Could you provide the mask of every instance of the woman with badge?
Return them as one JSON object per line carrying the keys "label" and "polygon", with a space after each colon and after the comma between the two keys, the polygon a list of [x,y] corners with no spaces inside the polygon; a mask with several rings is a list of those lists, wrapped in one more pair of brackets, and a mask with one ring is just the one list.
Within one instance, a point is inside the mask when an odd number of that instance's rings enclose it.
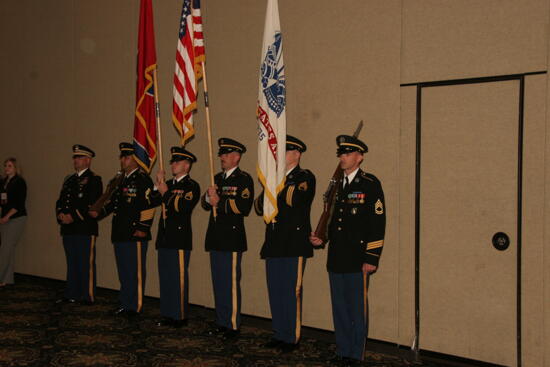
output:
{"label": "woman with badge", "polygon": [[16,158],[9,158],[4,161],[5,176],[0,181],[0,233],[1,237],[0,248],[0,288],[14,283],[15,247],[23,231],[25,224],[27,215],[25,206],[27,190],[26,182],[21,176],[18,171]]}

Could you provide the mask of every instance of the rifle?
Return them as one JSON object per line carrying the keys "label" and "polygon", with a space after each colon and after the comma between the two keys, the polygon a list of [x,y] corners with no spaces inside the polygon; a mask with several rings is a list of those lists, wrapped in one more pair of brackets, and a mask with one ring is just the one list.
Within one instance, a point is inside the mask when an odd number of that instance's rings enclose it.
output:
{"label": "rifle", "polygon": [[[342,183],[344,173],[339,164],[338,164],[331,178],[327,189],[323,196],[323,210],[314,234],[323,241],[322,248],[328,239],[328,225],[332,217],[338,188]],[[363,120],[361,120],[358,125],[358,126],[353,135],[353,136],[357,138],[363,126]]]}
{"label": "rifle", "polygon": [[114,192],[122,182],[124,178],[124,175],[122,171],[118,171],[115,176],[111,179],[104,192],[98,199],[90,208],[89,211],[94,211],[100,213],[106,201],[109,200]]}

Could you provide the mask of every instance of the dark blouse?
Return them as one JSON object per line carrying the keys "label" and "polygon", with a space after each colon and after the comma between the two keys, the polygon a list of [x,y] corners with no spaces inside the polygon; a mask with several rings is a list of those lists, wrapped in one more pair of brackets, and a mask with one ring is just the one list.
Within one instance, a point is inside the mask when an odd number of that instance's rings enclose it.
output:
{"label": "dark blouse", "polygon": [[11,219],[27,215],[25,204],[26,200],[27,188],[25,180],[18,175],[16,175],[10,179],[6,178],[4,179],[0,179],[0,190],[1,198],[0,196],[1,217],[5,216],[13,207],[17,212],[9,218]]}

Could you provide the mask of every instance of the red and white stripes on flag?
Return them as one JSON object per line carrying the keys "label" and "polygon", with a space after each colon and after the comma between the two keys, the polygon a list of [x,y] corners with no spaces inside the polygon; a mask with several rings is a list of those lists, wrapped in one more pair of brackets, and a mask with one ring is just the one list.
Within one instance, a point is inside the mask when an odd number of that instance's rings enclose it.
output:
{"label": "red and white stripes on flag", "polygon": [[176,55],[173,94],[173,105],[172,120],[182,139],[183,146],[189,138],[194,135],[193,118],[193,114],[197,107],[197,96],[198,82],[202,77],[202,63],[205,58],[205,54],[204,41],[202,29],[202,21],[200,9],[200,0],[184,0],[182,9]]}
{"label": "red and white stripes on flag", "polygon": [[284,65],[282,47],[282,38],[277,0],[268,0],[263,40],[261,65],[259,81],[259,91],[257,112],[258,126],[258,164],[257,171],[259,179],[264,188],[263,216],[266,223],[272,222],[278,212],[277,203],[277,196],[284,187],[286,172],[286,163],[285,159],[286,151],[286,94]]}

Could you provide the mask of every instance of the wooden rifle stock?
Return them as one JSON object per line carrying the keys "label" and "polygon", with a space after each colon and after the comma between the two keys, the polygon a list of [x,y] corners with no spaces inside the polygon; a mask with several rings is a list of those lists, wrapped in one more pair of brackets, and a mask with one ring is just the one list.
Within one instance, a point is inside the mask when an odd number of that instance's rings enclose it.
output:
{"label": "wooden rifle stock", "polygon": [[315,236],[319,237],[323,242],[323,244],[327,242],[328,238],[328,225],[333,213],[336,196],[338,189],[338,185],[342,185],[341,184],[343,177],[343,171],[338,164],[333,175],[329,182],[328,188],[323,196],[323,211],[318,223],[317,227],[315,231]]}
{"label": "wooden rifle stock", "polygon": [[106,188],[104,192],[98,199],[90,208],[90,211],[94,211],[100,213],[106,201],[110,199],[113,193],[122,182],[124,178],[124,175],[122,171],[119,171],[110,181]]}
{"label": "wooden rifle stock", "polygon": [[[338,189],[342,182],[344,175],[344,171],[340,168],[340,164],[338,164],[329,182],[328,188],[323,196],[323,210],[314,234],[323,241],[323,247],[328,239],[328,226],[332,217]],[[353,136],[357,138],[363,126],[363,119],[359,123],[357,128],[353,135]]]}

